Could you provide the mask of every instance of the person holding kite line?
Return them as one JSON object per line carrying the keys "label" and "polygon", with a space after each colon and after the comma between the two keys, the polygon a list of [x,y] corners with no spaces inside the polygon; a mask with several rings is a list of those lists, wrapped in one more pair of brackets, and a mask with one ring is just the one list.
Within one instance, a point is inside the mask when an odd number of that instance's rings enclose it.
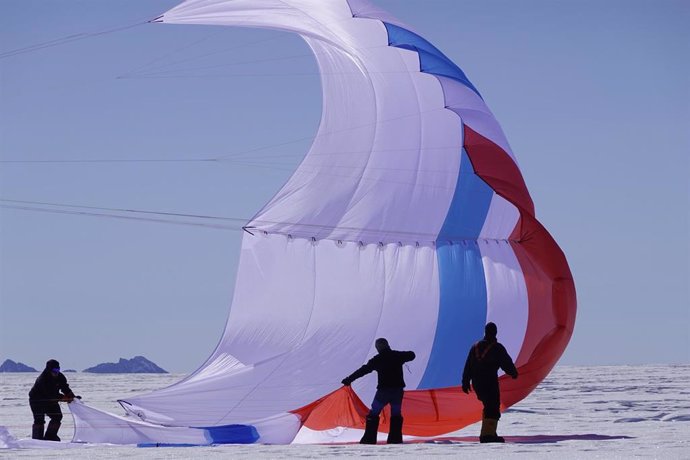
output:
{"label": "person holding kite line", "polygon": [[[73,393],[68,384],[65,376],[60,371],[60,363],[54,359],[49,359],[45,368],[36,380],[29,393],[29,401],[34,420],[32,428],[32,438],[37,439],[55,441],[61,441],[57,434],[60,427],[63,415],[59,406],[60,401],[71,403],[75,398],[82,399]],[[44,433],[45,418],[46,414],[50,419],[48,426]]]}
{"label": "person holding kite line", "polygon": [[518,372],[511,358],[503,345],[497,341],[497,325],[490,321],[485,327],[485,334],[483,338],[471,346],[464,368],[462,380],[462,391],[468,395],[473,387],[477,397],[483,404],[483,416],[480,437],[480,443],[499,442],[504,442],[504,438],[497,435],[496,431],[498,422],[500,418],[500,392],[497,373],[499,368],[514,379],[518,378]]}
{"label": "person holding kite line", "polygon": [[342,384],[348,386],[355,380],[376,370],[378,376],[378,382],[377,389],[371,409],[366,418],[365,432],[360,441],[361,444],[376,444],[380,413],[388,403],[391,407],[391,413],[390,428],[387,440],[388,444],[402,444],[402,429],[403,419],[401,409],[405,385],[402,367],[404,363],[415,359],[415,353],[411,351],[402,351],[392,350],[386,338],[379,338],[374,342],[378,354],[372,358],[364,365],[343,380]]}

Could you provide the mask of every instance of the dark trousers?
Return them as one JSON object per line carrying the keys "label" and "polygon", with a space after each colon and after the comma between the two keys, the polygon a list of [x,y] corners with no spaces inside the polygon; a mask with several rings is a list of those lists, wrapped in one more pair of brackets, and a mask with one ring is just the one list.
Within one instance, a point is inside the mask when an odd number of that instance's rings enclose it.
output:
{"label": "dark trousers", "polygon": [[375,395],[369,415],[370,416],[378,416],[383,409],[389,403],[391,407],[391,416],[401,416],[401,409],[404,391],[403,388],[388,388],[386,389],[378,389]]}
{"label": "dark trousers", "polygon": [[30,407],[33,414],[34,424],[42,425],[45,424],[45,416],[49,416],[50,420],[58,423],[62,421],[63,415],[58,402],[54,400],[42,401],[30,400]]}
{"label": "dark trousers", "polygon": [[485,418],[499,420],[501,416],[500,411],[500,393],[498,388],[487,391],[479,391],[475,388],[478,399],[483,403],[483,417]]}

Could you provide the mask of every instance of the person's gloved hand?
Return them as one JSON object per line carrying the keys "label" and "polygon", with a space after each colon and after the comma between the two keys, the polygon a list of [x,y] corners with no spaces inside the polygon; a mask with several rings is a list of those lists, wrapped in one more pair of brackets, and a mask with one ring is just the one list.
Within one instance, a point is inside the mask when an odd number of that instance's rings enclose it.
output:
{"label": "person's gloved hand", "polygon": [[341,381],[341,383],[345,386],[349,386],[351,385],[351,381],[348,379],[346,378]]}
{"label": "person's gloved hand", "polygon": [[462,390],[465,394],[469,394],[471,390],[471,387],[468,385],[463,384],[462,386]]}
{"label": "person's gloved hand", "polygon": [[70,403],[74,400],[74,396],[62,395],[60,399],[60,401]]}

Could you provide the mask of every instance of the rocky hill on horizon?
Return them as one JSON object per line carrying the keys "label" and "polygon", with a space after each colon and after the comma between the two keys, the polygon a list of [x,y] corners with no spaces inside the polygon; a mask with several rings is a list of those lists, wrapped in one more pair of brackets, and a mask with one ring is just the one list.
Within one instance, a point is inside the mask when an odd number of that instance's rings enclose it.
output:
{"label": "rocky hill on horizon", "polygon": [[151,361],[142,356],[136,356],[131,359],[120,358],[117,363],[102,363],[92,367],[83,370],[83,372],[92,373],[168,373],[167,371],[161,368]]}
{"label": "rocky hill on horizon", "polygon": [[16,362],[10,359],[6,359],[0,366],[0,373],[28,372],[39,372],[35,369],[25,364],[20,362]]}

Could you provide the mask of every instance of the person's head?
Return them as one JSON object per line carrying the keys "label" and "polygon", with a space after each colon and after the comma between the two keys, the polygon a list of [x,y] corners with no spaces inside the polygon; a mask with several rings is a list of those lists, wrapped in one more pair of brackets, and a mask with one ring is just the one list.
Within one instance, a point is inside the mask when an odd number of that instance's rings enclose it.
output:
{"label": "person's head", "polygon": [[383,351],[391,349],[390,348],[390,346],[386,338],[377,338],[375,342],[375,346],[377,350],[379,353]]}
{"label": "person's head", "polygon": [[497,327],[495,323],[491,322],[490,322],[486,324],[485,329],[485,336],[491,338],[496,338],[497,334]]}
{"label": "person's head", "polygon": [[57,360],[53,359],[51,359],[46,362],[46,370],[48,370],[54,375],[56,375],[60,373],[60,364]]}

